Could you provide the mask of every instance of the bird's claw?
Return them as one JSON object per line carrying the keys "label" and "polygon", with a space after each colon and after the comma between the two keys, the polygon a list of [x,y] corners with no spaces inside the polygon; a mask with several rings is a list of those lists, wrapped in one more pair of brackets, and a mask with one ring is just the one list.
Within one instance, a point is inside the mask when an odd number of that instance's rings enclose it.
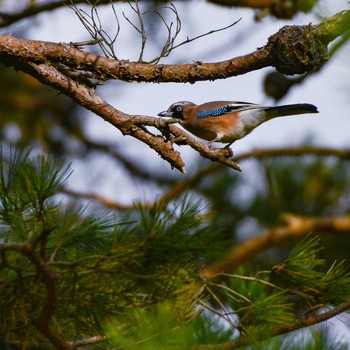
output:
{"label": "bird's claw", "polygon": [[234,153],[230,147],[229,146],[225,146],[222,150],[226,151],[225,152],[224,156],[227,158],[229,158],[233,157]]}
{"label": "bird's claw", "polygon": [[231,148],[225,148],[227,147],[221,148],[215,148],[213,149],[209,147],[212,152],[214,152],[219,156],[221,156],[227,158],[231,158],[233,155],[234,154]]}

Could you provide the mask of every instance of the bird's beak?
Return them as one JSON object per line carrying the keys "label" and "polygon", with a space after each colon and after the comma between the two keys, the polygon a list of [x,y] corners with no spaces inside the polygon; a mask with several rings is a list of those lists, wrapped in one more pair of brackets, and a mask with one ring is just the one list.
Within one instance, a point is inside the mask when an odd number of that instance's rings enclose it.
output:
{"label": "bird's beak", "polygon": [[163,111],[159,113],[158,112],[158,116],[163,117],[173,117],[173,113],[168,111]]}

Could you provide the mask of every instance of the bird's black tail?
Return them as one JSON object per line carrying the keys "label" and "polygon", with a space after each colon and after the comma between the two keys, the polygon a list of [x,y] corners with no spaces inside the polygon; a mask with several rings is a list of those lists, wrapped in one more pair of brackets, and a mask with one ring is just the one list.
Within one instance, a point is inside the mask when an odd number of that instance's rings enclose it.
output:
{"label": "bird's black tail", "polygon": [[265,109],[268,115],[271,115],[271,118],[283,116],[294,115],[310,113],[318,113],[317,107],[311,104],[304,103],[302,104],[294,104],[279,106],[273,107],[269,107]]}

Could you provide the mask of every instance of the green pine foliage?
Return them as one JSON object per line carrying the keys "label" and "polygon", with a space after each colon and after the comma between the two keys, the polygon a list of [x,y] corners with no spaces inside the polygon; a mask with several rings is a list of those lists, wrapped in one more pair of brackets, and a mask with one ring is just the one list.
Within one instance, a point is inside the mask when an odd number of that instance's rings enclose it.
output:
{"label": "green pine foliage", "polygon": [[[47,349],[54,348],[52,339],[43,333],[43,324],[48,325],[50,331],[71,343],[77,342],[81,349],[113,349],[126,348],[149,349],[194,349],[226,342],[233,348],[249,344],[253,346],[276,333],[276,329],[292,324],[299,318],[300,314],[309,315],[339,304],[350,299],[350,275],[344,262],[335,263],[328,267],[326,259],[322,258],[319,237],[311,235],[298,244],[287,257],[267,270],[240,267],[235,274],[221,274],[207,278],[201,274],[202,268],[223,256],[230,247],[229,241],[218,240],[218,236],[223,238],[213,217],[213,208],[205,207],[187,197],[165,204],[157,204],[150,208],[139,202],[129,214],[119,215],[109,212],[88,212],[83,205],[66,201],[60,194],[71,173],[71,168],[63,162],[21,152],[2,152],[0,175],[0,299],[1,318],[0,338],[7,343],[26,349]],[[274,346],[285,338],[262,342]],[[86,345],[83,340],[96,339]]]}
{"label": "green pine foliage", "polygon": [[343,261],[339,263],[334,262],[329,269],[324,270],[326,263],[325,259],[320,259],[317,257],[321,249],[318,245],[320,241],[318,237],[308,236],[298,246],[293,249],[288,258],[283,261],[272,269],[272,271],[298,286],[299,291],[294,290],[293,293],[299,294],[309,303],[325,304],[329,303],[333,304],[335,300],[337,304],[350,299],[350,291],[349,287],[350,281],[350,274]]}
{"label": "green pine foliage", "polygon": [[248,350],[316,350],[348,350],[348,344],[346,340],[337,340],[326,328],[322,327],[317,327],[305,332],[303,330],[301,335],[294,332],[288,336],[282,336],[268,339],[256,345],[248,346],[241,349]]}

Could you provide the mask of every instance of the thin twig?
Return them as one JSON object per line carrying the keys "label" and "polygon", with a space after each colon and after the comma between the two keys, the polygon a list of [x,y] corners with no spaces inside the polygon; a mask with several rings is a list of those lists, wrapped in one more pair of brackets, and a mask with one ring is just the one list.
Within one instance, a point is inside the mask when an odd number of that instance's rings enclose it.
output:
{"label": "thin twig", "polygon": [[161,58],[166,57],[170,54],[171,51],[175,41],[179,34],[182,26],[180,17],[176,8],[171,2],[169,6],[165,6],[161,9],[167,9],[171,11],[175,16],[175,21],[176,25],[173,34],[173,26],[174,22],[170,22],[170,24],[168,24],[164,17],[159,10],[154,11],[154,12],[161,20],[165,27],[167,31],[167,38],[159,55],[152,60],[149,61],[149,63],[157,63],[159,62]]}
{"label": "thin twig", "polygon": [[115,18],[116,28],[116,33],[112,38],[104,29],[98,12],[97,7],[88,0],[87,1],[91,7],[89,15],[85,10],[79,8],[74,4],[73,0],[70,0],[71,4],[70,6],[74,11],[80,21],[93,39],[100,47],[104,55],[111,58],[118,59],[114,49],[114,45],[119,35],[120,31],[120,25],[118,16],[116,12],[115,7],[112,0],[108,1],[111,7]]}
{"label": "thin twig", "polygon": [[76,349],[79,347],[85,347],[91,345],[98,344],[98,343],[107,341],[109,338],[105,336],[93,336],[93,337],[77,340],[71,343],[71,344],[75,350]]}
{"label": "thin twig", "polygon": [[232,321],[230,315],[234,315],[234,312],[229,312],[226,308],[222,301],[220,299],[211,289],[208,285],[207,285],[205,290],[212,296],[214,300],[220,307],[224,312],[225,313],[222,313],[218,312],[219,315],[224,319],[234,328],[238,328],[236,324]]}
{"label": "thin twig", "polygon": [[208,32],[197,36],[192,38],[188,38],[182,42],[172,47],[171,50],[173,50],[181,46],[189,43],[199,39],[207,36],[221,31],[226,30],[232,27],[241,21],[242,18],[239,18],[238,20],[224,27],[217,29],[211,30]]}
{"label": "thin twig", "polygon": [[143,62],[143,56],[147,40],[147,37],[144,24],[143,17],[140,11],[139,6],[138,0],[135,0],[135,9],[134,9],[137,14],[139,23],[140,25],[141,43],[141,46],[140,53],[138,61],[141,62]]}
{"label": "thin twig", "polygon": [[64,188],[60,191],[63,193],[70,196],[80,198],[91,200],[94,200],[98,202],[107,208],[108,208],[121,211],[128,211],[134,209],[135,209],[134,205],[129,205],[131,206],[121,204],[107,198],[101,195],[92,193],[86,193],[72,190],[70,189]]}

